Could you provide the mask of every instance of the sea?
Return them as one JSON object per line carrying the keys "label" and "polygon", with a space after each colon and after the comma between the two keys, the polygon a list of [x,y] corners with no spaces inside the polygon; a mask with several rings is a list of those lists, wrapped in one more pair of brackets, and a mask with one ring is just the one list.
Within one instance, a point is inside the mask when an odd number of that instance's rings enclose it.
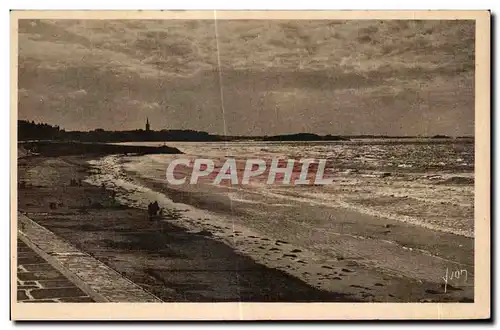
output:
{"label": "sea", "polygon": [[[182,155],[114,155],[91,161],[96,170],[88,181],[97,185],[103,184],[118,191],[122,202],[145,209],[149,202],[156,200],[164,209],[176,210],[178,224],[192,231],[204,230],[212,233],[213,237],[222,241],[266,264],[272,264],[268,256],[258,250],[248,237],[265,237],[271,240],[283,240],[308,253],[311,262],[325,263],[340,257],[367,259],[375,266],[425,279],[432,275],[411,265],[406,268],[384,256],[390,254],[405,256],[394,252],[397,247],[390,237],[382,242],[373,240],[372,233],[380,227],[399,223],[434,232],[441,232],[468,238],[474,238],[474,139],[420,139],[356,139],[348,141],[308,142],[274,142],[254,141],[232,142],[127,142],[122,144],[158,146],[166,144],[182,151]],[[325,159],[327,164],[324,176],[332,179],[331,184],[321,185],[316,184],[298,185],[280,183],[266,184],[267,176],[258,177],[246,184],[216,184],[208,177],[195,184],[171,185],[166,178],[166,171],[169,164],[176,158],[213,159],[217,170],[230,157],[242,165],[248,159],[263,159],[268,165],[272,159]],[[372,249],[377,249],[379,258],[369,254]],[[181,174],[189,176],[189,168],[184,168]]]}

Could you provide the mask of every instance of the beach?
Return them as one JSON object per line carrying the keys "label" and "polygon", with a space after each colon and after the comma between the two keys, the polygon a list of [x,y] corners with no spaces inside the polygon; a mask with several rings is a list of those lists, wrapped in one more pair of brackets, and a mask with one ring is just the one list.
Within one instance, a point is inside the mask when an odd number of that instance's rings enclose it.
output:
{"label": "beach", "polygon": [[[342,198],[351,191],[338,192],[345,186],[337,184],[327,196],[321,187],[303,187],[301,192],[282,186],[256,192],[255,187],[215,187],[205,184],[177,187],[168,186],[148,171],[138,171],[137,162],[145,163],[174,155],[113,156],[32,156],[19,158],[19,211],[165,301],[345,301],[416,302],[457,301],[472,302],[474,297],[473,236],[466,222],[460,222],[467,204],[458,212],[452,226],[438,226],[431,221],[415,222],[416,216],[398,220],[398,215],[359,203],[354,208]],[[146,212],[147,204],[156,199],[165,210],[159,221],[149,221]],[[379,179],[378,171],[371,170],[371,177],[360,169],[365,189],[368,182]],[[415,210],[412,199],[396,196]],[[387,211],[394,202],[394,195],[386,197]],[[81,186],[70,186],[71,179],[83,182]],[[436,202],[443,210],[454,206]],[[337,202],[330,201],[332,192],[338,194]],[[405,190],[415,191],[418,182]],[[453,277],[456,271],[461,272],[461,278]],[[441,181],[451,180],[441,173]],[[194,155],[184,148],[177,146],[182,151]],[[426,214],[434,214],[429,206]],[[50,203],[56,203],[56,208],[50,208]],[[400,181],[395,180],[388,189]]]}

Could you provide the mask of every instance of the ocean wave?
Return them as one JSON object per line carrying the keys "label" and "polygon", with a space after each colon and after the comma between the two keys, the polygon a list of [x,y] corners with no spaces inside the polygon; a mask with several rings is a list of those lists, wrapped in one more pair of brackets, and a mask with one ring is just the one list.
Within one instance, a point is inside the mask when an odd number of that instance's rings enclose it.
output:
{"label": "ocean wave", "polygon": [[450,177],[441,181],[436,182],[436,184],[457,185],[473,185],[475,181],[473,177],[453,176],[454,177]]}

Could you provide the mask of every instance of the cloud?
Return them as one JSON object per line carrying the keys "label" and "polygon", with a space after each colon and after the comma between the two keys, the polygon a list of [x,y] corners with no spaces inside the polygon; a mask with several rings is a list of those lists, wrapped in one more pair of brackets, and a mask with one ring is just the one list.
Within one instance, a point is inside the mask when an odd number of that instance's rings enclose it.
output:
{"label": "cloud", "polygon": [[[221,63],[224,68],[247,70],[286,69],[293,67],[305,70],[329,70],[332,66],[347,73],[370,73],[389,65],[399,69],[409,69],[416,66],[434,71],[437,66],[454,70],[471,70],[472,45],[474,40],[474,24],[461,21],[341,21],[333,25],[328,21],[278,21],[274,24],[267,21],[222,21],[218,23],[219,52],[221,56]],[[59,58],[60,63],[83,59],[96,65],[111,65],[145,74],[152,70],[162,74],[195,74],[197,65],[206,70],[217,67],[217,51],[213,21],[153,21],[143,24],[132,21],[39,21],[34,28],[31,21],[21,22],[20,54],[27,57],[35,55],[50,61]],[[44,36],[37,39],[33,36]]]}
{"label": "cloud", "polygon": [[152,110],[160,108],[160,106],[158,102],[146,102],[138,100],[131,100],[130,99],[129,104],[140,109],[145,110]]}
{"label": "cloud", "polygon": [[79,89],[79,90],[72,92],[68,93],[67,96],[67,97],[72,98],[77,98],[82,97],[87,95],[87,91],[84,89]]}
{"label": "cloud", "polygon": [[[115,129],[143,127],[144,113],[155,121],[156,127],[189,128],[222,133],[224,121],[230,134],[274,134],[306,129],[322,133],[341,133],[420,134],[423,128],[412,124],[416,120],[429,120],[426,132],[442,133],[442,129],[451,130],[443,133],[462,135],[473,133],[474,99],[474,23],[470,21],[385,21],[367,20],[351,21],[219,20],[217,36],[213,20],[21,20],[19,27],[19,82],[20,112],[24,117],[37,116],[71,129],[93,129],[97,125]],[[225,121],[221,111],[221,86],[224,95]],[[425,117],[419,117],[414,113],[425,113]],[[222,87],[219,80],[219,69],[222,76]]]}

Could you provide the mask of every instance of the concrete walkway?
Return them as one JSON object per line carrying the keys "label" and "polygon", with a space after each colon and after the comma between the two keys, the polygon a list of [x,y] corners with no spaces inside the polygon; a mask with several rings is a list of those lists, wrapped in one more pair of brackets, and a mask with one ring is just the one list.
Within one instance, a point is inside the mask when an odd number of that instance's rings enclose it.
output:
{"label": "concrete walkway", "polygon": [[22,214],[18,214],[18,258],[17,263],[18,293],[18,301],[67,302],[79,301],[87,302],[162,302],[159,298],[139,286],[91,256],[79,250],[50,231]]}
{"label": "concrete walkway", "polygon": [[18,302],[28,302],[32,303],[39,302],[91,302],[95,301],[79,288],[65,276],[42,258],[27,245],[22,241],[18,239],[17,244],[18,255],[17,262],[17,298]]}

